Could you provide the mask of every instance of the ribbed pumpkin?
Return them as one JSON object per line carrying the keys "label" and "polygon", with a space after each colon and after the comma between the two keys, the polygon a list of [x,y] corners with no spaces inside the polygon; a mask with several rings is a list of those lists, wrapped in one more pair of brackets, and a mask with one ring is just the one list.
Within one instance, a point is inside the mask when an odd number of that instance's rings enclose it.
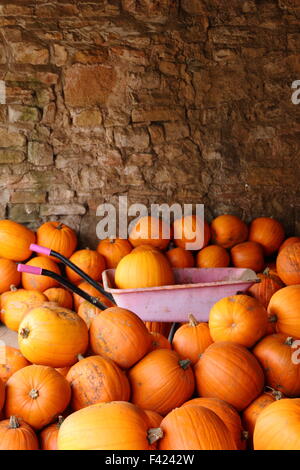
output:
{"label": "ribbed pumpkin", "polygon": [[170,343],[166,337],[160,333],[154,332],[151,333],[152,339],[152,341],[151,350],[162,349],[172,349],[172,347]]}
{"label": "ribbed pumpkin", "polygon": [[195,398],[184,403],[182,406],[197,405],[209,409],[215,413],[223,422],[226,426],[230,434],[233,438],[235,442],[237,449],[241,450],[245,448],[246,444],[246,435],[243,431],[241,420],[240,416],[233,406],[226,402],[217,398],[205,398]]}
{"label": "ribbed pumpkin", "polygon": [[197,389],[199,395],[205,397],[212,397],[219,398],[227,402],[233,406],[239,411],[245,408],[256,398],[261,394],[264,384],[264,373],[259,363],[253,354],[243,346],[232,342],[216,342],[208,347],[194,367]]}
{"label": "ribbed pumpkin", "polygon": [[[29,290],[35,290],[41,292],[43,292],[48,289],[59,285],[58,281],[50,277],[42,275],[36,275],[28,273],[22,272],[22,285],[24,289]],[[61,271],[57,263],[48,258],[44,257],[37,257],[32,259],[26,263],[28,266],[32,266],[44,269],[55,272],[57,274],[61,274]]]}
{"label": "ribbed pumpkin", "polygon": [[[120,402],[101,403],[84,408],[70,415],[65,419],[60,428],[58,438],[58,450],[147,450],[151,449],[152,440],[151,429],[149,423],[149,419],[142,409],[130,403],[119,401]],[[157,437],[162,436],[159,433]]]}
{"label": "ribbed pumpkin", "polygon": [[11,286],[13,286],[18,287],[21,281],[21,275],[17,270],[17,266],[15,262],[4,258],[0,258],[0,294],[9,290]]}
{"label": "ribbed pumpkin", "polygon": [[247,295],[234,295],[222,299],[216,302],[211,309],[209,315],[209,330],[213,341],[229,341],[234,343],[238,343],[249,348],[251,347],[266,333],[268,324],[268,317],[266,309],[262,306],[258,300]]}
{"label": "ribbed pumpkin", "polygon": [[[5,363],[0,363],[0,378],[5,384],[9,378],[18,370],[31,364],[24,358],[24,357],[19,350],[13,347],[5,345],[4,348],[5,359]],[[1,350],[1,355],[2,357],[3,350]]]}
{"label": "ribbed pumpkin", "polygon": [[181,358],[176,351],[165,349],[157,349],[148,354],[129,370],[128,375],[132,390],[131,401],[142,408],[153,410],[164,416],[174,408],[180,406],[191,397],[194,391],[195,384],[194,375],[189,360]]}
{"label": "ribbed pumpkin", "polygon": [[40,429],[52,422],[55,417],[62,413],[69,403],[71,396],[71,391],[70,386],[66,379],[54,369],[50,367],[38,365],[30,365],[19,370],[7,380],[6,389],[5,416],[15,415],[22,418],[26,422],[35,429]]}
{"label": "ribbed pumpkin", "polygon": [[299,431],[300,413],[300,399],[284,399],[274,402],[265,408],[261,413],[258,418],[255,426],[253,439],[254,443],[254,450],[300,450],[300,435]]}
{"label": "ribbed pumpkin", "polygon": [[124,289],[130,289],[151,287],[167,285],[172,285],[175,281],[173,272],[168,260],[165,255],[157,251],[138,251],[125,256],[118,265],[115,272],[115,283],[117,288]]}
{"label": "ribbed pumpkin", "polygon": [[191,252],[184,249],[184,248],[180,247],[176,247],[166,252],[166,255],[169,261],[171,266],[175,268],[185,268],[194,267],[195,261],[193,256]]}
{"label": "ribbed pumpkin", "polygon": [[16,261],[25,261],[32,255],[32,251],[30,249],[30,244],[35,243],[36,237],[34,232],[22,225],[10,220],[0,220],[0,257]]}
{"label": "ribbed pumpkin", "polygon": [[247,241],[236,245],[230,251],[232,263],[234,267],[239,268],[246,268],[251,269],[256,272],[261,271],[264,267],[264,256],[263,247],[258,243],[251,241]]}
{"label": "ribbed pumpkin", "polygon": [[267,269],[262,273],[258,273],[257,276],[261,281],[252,285],[248,290],[248,293],[258,300],[266,309],[272,296],[272,295],[280,289],[284,287],[284,285],[278,276],[270,273],[269,269]]}
{"label": "ribbed pumpkin", "polygon": [[163,418],[160,414],[152,410],[143,410],[144,412],[147,416],[149,424],[151,428],[158,428]]}
{"label": "ribbed pumpkin", "polygon": [[27,313],[32,309],[41,305],[47,301],[47,297],[43,293],[34,290],[16,289],[13,288],[11,291],[6,293],[1,296],[1,321],[10,329],[17,331],[21,322]]}
{"label": "ribbed pumpkin", "polygon": [[169,243],[171,236],[171,230],[169,226],[161,219],[155,217],[149,216],[144,216],[139,219],[133,226],[130,231],[129,236],[129,241],[134,248],[140,245],[150,245],[159,249],[162,250],[166,249]]}
{"label": "ribbed pumpkin", "polygon": [[18,339],[20,349],[25,358],[31,362],[37,364],[41,364],[53,367],[63,367],[73,365],[77,360],[78,354],[84,354],[88,346],[88,329],[85,323],[75,312],[56,305],[56,304],[47,303],[42,306],[33,309],[28,313],[19,326]]}
{"label": "ribbed pumpkin", "polygon": [[209,245],[200,250],[197,255],[196,262],[198,267],[205,268],[210,268],[225,267],[229,266],[230,262],[230,257],[226,249],[220,246],[216,245]]}
{"label": "ribbed pumpkin", "polygon": [[94,353],[110,358],[123,368],[129,368],[138,361],[150,350],[152,340],[151,336],[142,320],[131,311],[117,307],[113,307],[103,311],[101,314],[93,318],[90,328],[90,345]]}
{"label": "ribbed pumpkin", "polygon": [[180,356],[188,358],[191,360],[192,364],[196,363],[201,355],[209,345],[213,343],[209,330],[208,324],[203,322],[198,322],[193,315],[189,314],[189,322],[179,327],[176,331],[173,338],[172,345],[173,349],[178,352]]}
{"label": "ribbed pumpkin", "polygon": [[208,244],[210,239],[211,235],[210,229],[208,223],[195,215],[188,215],[174,221],[173,226],[173,231],[174,241],[177,246],[186,249],[198,250],[202,248]]}
{"label": "ribbed pumpkin", "polygon": [[[105,305],[109,308],[109,307],[116,305],[112,302],[94,287],[85,281],[77,285],[79,288],[92,296],[97,298]],[[73,294],[74,310],[77,312],[81,303],[85,302],[85,299],[76,294]]]}
{"label": "ribbed pumpkin", "polygon": [[[89,276],[96,281],[102,280],[101,276],[106,267],[105,259],[101,254],[96,251],[88,249],[84,249],[76,252],[70,257],[70,261],[85,272]],[[77,273],[67,266],[66,269],[66,274],[69,280],[74,283],[77,284],[81,283],[83,280]]]}
{"label": "ribbed pumpkin", "polygon": [[281,280],[287,285],[291,285],[300,284],[300,243],[294,243],[282,249],[278,255],[276,261],[276,266],[278,274]]}
{"label": "ribbed pumpkin", "polygon": [[234,440],[223,421],[214,412],[207,408],[197,405],[190,405],[172,410],[162,421],[160,426],[164,436],[159,441],[158,446],[159,450],[237,450]]}
{"label": "ribbed pumpkin", "polygon": [[172,324],[173,323],[167,322],[145,322],[145,324],[149,332],[156,332],[161,334],[165,336],[166,337],[168,337]]}
{"label": "ribbed pumpkin", "polygon": [[33,429],[28,424],[14,416],[9,416],[11,418],[0,421],[0,450],[39,450],[39,444],[38,439]]}
{"label": "ribbed pumpkin", "polygon": [[213,243],[221,246],[225,248],[232,248],[233,246],[243,242],[247,240],[248,234],[248,228],[246,224],[239,217],[232,215],[225,214],[217,217],[213,220],[210,227],[212,236]]}
{"label": "ribbed pumpkin", "polygon": [[80,305],[78,309],[78,314],[85,322],[89,330],[93,318],[95,317],[102,312],[101,310],[94,305],[87,301],[83,301]]}
{"label": "ribbed pumpkin", "polygon": [[275,253],[279,249],[281,245],[284,240],[285,236],[284,228],[280,222],[272,218],[268,217],[260,217],[253,220],[250,225],[249,230],[249,240],[256,242],[262,245],[265,255],[269,256]]}
{"label": "ribbed pumpkin", "polygon": [[295,363],[292,356],[295,350],[293,347],[294,339],[283,334],[275,334],[264,337],[253,349],[253,353],[260,363],[264,371],[265,375],[266,384],[271,387],[281,392],[285,395],[291,397],[296,397],[300,395],[300,363]]}
{"label": "ribbed pumpkin", "polygon": [[289,246],[295,243],[300,243],[300,237],[296,236],[295,236],[287,238],[282,244],[281,244],[279,249],[278,252],[282,251],[286,246]]}
{"label": "ribbed pumpkin", "polygon": [[296,338],[300,338],[300,285],[291,285],[283,288],[277,291],[271,298],[268,306],[269,322],[273,323],[277,332],[285,334]]}
{"label": "ribbed pumpkin", "polygon": [[63,417],[59,415],[57,422],[49,425],[40,432],[40,438],[41,450],[57,450],[57,443],[59,430],[61,425],[63,421]]}
{"label": "ribbed pumpkin", "polygon": [[[77,244],[77,236],[74,230],[69,227],[61,222],[54,221],[50,221],[41,225],[37,231],[37,244],[44,247],[48,248],[61,254],[68,258],[72,255],[76,248]],[[51,257],[52,261],[58,262],[57,258]]]}
{"label": "ribbed pumpkin", "polygon": [[76,411],[87,406],[101,402],[120,401],[128,401],[130,396],[130,388],[128,380],[124,372],[110,359],[99,356],[91,356],[81,359],[71,367],[66,377],[71,387],[72,391],[71,408]]}
{"label": "ribbed pumpkin", "polygon": [[70,292],[63,288],[57,287],[58,288],[54,288],[56,287],[48,289],[42,293],[44,293],[44,294],[50,302],[52,302],[56,303],[60,306],[68,309],[72,309],[73,305],[73,296]]}
{"label": "ribbed pumpkin", "polygon": [[129,241],[125,239],[116,238],[114,239],[105,239],[100,241],[97,247],[97,252],[101,254],[104,258],[108,269],[112,269],[116,268],[121,259],[132,251],[132,246]]}

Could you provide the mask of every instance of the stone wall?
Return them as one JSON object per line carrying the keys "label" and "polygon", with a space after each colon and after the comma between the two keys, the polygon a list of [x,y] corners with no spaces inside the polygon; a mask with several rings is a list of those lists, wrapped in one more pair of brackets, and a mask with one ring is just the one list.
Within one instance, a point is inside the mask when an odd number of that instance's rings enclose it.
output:
{"label": "stone wall", "polygon": [[104,201],[117,202],[119,195],[129,195],[129,201],[146,203],[201,202],[205,204],[207,218],[229,211],[248,220],[257,215],[273,215],[284,222],[289,233],[300,231],[300,107],[291,103],[291,83],[300,77],[300,0],[122,0],[74,1],[14,0],[0,2],[0,78],[6,83],[6,103],[0,105],[0,217],[7,217],[35,228],[44,220],[61,219],[80,232],[83,244],[95,245],[96,206]]}

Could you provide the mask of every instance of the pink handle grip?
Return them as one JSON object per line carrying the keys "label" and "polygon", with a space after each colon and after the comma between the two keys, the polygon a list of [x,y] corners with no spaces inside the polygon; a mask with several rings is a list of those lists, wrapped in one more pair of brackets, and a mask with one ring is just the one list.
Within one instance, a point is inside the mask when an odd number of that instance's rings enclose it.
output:
{"label": "pink handle grip", "polygon": [[17,268],[18,272],[29,273],[29,274],[40,275],[42,274],[42,268],[31,266],[23,264],[18,264]]}
{"label": "pink handle grip", "polygon": [[48,248],[40,246],[36,244],[31,244],[29,249],[37,253],[49,256],[51,252],[52,251]]}

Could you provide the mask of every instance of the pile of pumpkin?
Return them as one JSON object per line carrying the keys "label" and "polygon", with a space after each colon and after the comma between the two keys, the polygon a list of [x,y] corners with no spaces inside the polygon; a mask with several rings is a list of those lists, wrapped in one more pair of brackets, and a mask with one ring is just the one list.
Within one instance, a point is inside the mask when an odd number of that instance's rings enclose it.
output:
{"label": "pile of pumpkin", "polygon": [[[57,222],[46,222],[34,233],[27,228],[8,220],[0,221],[0,271],[1,321],[9,328],[18,332],[19,350],[6,345],[0,366],[0,449],[113,449],[206,450],[265,449],[300,449],[300,359],[297,351],[300,334],[300,240],[297,236],[286,239],[280,222],[270,218],[255,219],[249,227],[237,217],[224,215],[201,227],[198,220],[192,216],[192,230],[204,230],[205,237],[202,249],[194,255],[184,249],[191,237],[184,229],[181,238],[176,237],[176,224],[185,227],[183,218],[172,227],[173,242],[160,236],[163,221],[150,219],[152,226],[156,223],[158,236],[153,240],[144,232],[142,219],[131,232],[129,240],[102,240],[95,251],[86,249],[76,251],[78,238],[71,228]],[[62,268],[55,259],[42,256],[32,257],[29,247],[33,241],[59,252],[69,258],[98,282],[105,268],[116,268],[116,286],[124,288],[173,283],[171,267],[222,267],[230,265],[254,269],[262,280],[246,293],[221,299],[211,309],[208,323],[200,323],[187,312],[187,323],[180,325],[170,343],[167,337],[170,325],[166,323],[145,323],[134,313],[115,306],[67,267],[64,273],[70,280],[108,305],[104,312],[59,286],[52,278],[17,272],[16,261],[62,273]]]}

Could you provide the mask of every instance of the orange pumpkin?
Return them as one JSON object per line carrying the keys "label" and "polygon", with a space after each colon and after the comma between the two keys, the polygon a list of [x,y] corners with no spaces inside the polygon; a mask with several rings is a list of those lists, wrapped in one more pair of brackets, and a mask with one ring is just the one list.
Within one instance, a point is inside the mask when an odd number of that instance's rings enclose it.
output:
{"label": "orange pumpkin", "polygon": [[287,246],[281,250],[277,257],[276,262],[276,266],[278,274],[281,280],[287,285],[291,285],[300,284],[300,243],[294,243]]}
{"label": "orange pumpkin", "polygon": [[21,275],[17,270],[17,266],[15,262],[11,260],[0,258],[0,294],[1,294],[9,290],[11,286],[15,286],[16,287],[20,284],[21,280]]}
{"label": "orange pumpkin", "polygon": [[240,411],[247,407],[255,398],[261,394],[264,384],[264,373],[259,363],[253,354],[243,346],[236,343],[228,342],[216,342],[209,346],[204,352],[199,360],[194,367],[197,389],[199,396],[219,398],[229,403],[236,409]]}
{"label": "orange pumpkin", "polygon": [[[42,275],[36,275],[28,273],[22,272],[22,285],[24,289],[29,290],[37,290],[35,291],[43,292],[48,289],[59,285],[58,281],[50,277]],[[44,257],[36,257],[27,262],[26,265],[40,268],[55,272],[57,274],[61,275],[61,271],[57,263],[48,258]]]}
{"label": "orange pumpkin", "polygon": [[277,275],[271,274],[267,268],[263,273],[258,273],[257,276],[261,281],[252,285],[248,290],[248,293],[258,300],[266,309],[273,294],[283,287],[285,286]]}
{"label": "orange pumpkin", "polygon": [[198,250],[206,246],[209,242],[211,235],[210,229],[208,224],[206,221],[195,215],[188,215],[174,221],[173,225],[174,241],[177,246],[187,250],[191,249],[194,250]]}
{"label": "orange pumpkin", "polygon": [[43,292],[44,294],[50,302],[56,303],[60,306],[68,309],[72,309],[73,305],[73,296],[70,292],[63,288],[57,287],[56,289],[55,287],[46,290]]}
{"label": "orange pumpkin", "polygon": [[145,322],[145,324],[149,332],[154,332],[159,333],[165,336],[166,337],[168,337],[172,324],[173,323],[167,322]]}
{"label": "orange pumpkin", "polygon": [[31,364],[23,357],[23,356],[19,350],[13,347],[5,345],[4,350],[1,350],[1,357],[4,353],[5,359],[4,364],[1,360],[0,367],[0,378],[5,384],[9,378],[18,370]]}
{"label": "orange pumpkin", "polygon": [[65,377],[66,377],[70,369],[70,367],[68,366],[66,367],[60,368],[56,368],[57,372],[58,372]]}
{"label": "orange pumpkin", "polygon": [[268,317],[266,309],[262,306],[258,300],[247,295],[234,295],[222,299],[216,302],[210,310],[209,319],[209,330],[213,341],[229,341],[234,343],[238,343],[249,348],[251,347],[266,333],[268,324]]}
{"label": "orange pumpkin", "polygon": [[147,416],[150,428],[158,428],[163,418],[160,414],[152,410],[143,410],[144,412]]}
{"label": "orange pumpkin", "polygon": [[88,329],[85,323],[76,313],[55,304],[47,303],[42,306],[32,309],[25,317],[22,321],[19,327],[18,336],[19,345],[22,355],[32,363],[45,365],[58,368],[73,365],[77,360],[78,354],[84,354],[88,346]]}
{"label": "orange pumpkin", "polygon": [[129,289],[142,288],[166,285],[172,285],[175,281],[173,271],[165,255],[157,251],[138,251],[125,256],[118,265],[115,271],[115,283],[117,288],[122,289]]}
{"label": "orange pumpkin", "polygon": [[274,219],[267,217],[260,217],[253,220],[250,225],[249,230],[249,240],[259,243],[263,247],[264,253],[267,256],[274,254],[280,247],[285,237],[284,229],[281,223]]}
{"label": "orange pumpkin", "polygon": [[64,411],[70,401],[71,395],[71,391],[70,386],[66,379],[54,369],[50,367],[38,365],[30,365],[19,370],[7,380],[6,389],[5,416],[15,415],[22,418],[27,423],[35,429],[40,429],[49,424],[53,419]]}
{"label": "orange pumpkin", "polygon": [[212,221],[211,226],[212,239],[213,243],[221,246],[225,248],[230,248],[247,240],[248,234],[248,228],[246,224],[239,217],[232,215],[225,214],[217,217]]}
{"label": "orange pumpkin", "polygon": [[191,252],[186,250],[185,249],[181,247],[177,247],[170,250],[166,252],[166,255],[169,261],[171,266],[175,268],[185,268],[194,267],[195,261],[193,256]]}
{"label": "orange pumpkin", "polygon": [[276,292],[271,298],[268,307],[269,320],[274,326],[276,332],[285,334],[296,338],[300,338],[300,285],[293,285],[282,288]]}
{"label": "orange pumpkin", "polygon": [[[77,245],[77,236],[74,230],[69,227],[61,222],[53,221],[49,221],[41,225],[37,231],[37,244],[44,247],[48,248],[59,253],[67,258],[71,256],[75,250]],[[53,261],[58,262],[58,259],[54,257],[50,257]]]}
{"label": "orange pumpkin", "polygon": [[89,330],[93,318],[95,317],[102,312],[101,310],[94,305],[87,301],[83,301],[80,305],[78,309],[78,314],[85,322]]}
{"label": "orange pumpkin", "polygon": [[41,431],[40,436],[41,450],[57,450],[57,442],[59,430],[61,425],[63,421],[63,417],[59,415],[57,422],[49,425]]}
{"label": "orange pumpkin", "polygon": [[138,361],[150,350],[152,341],[151,336],[142,320],[131,311],[117,307],[113,307],[105,310],[99,315],[93,318],[89,331],[90,335],[90,345],[94,353],[110,358],[123,368],[129,368]]}
{"label": "orange pumpkin", "polygon": [[281,245],[278,251],[279,252],[287,246],[289,246],[295,243],[300,243],[300,237],[296,236],[295,236],[287,238]]}
{"label": "orange pumpkin", "polygon": [[170,343],[167,338],[163,335],[159,333],[155,332],[152,332],[151,335],[153,339],[152,338],[152,343],[151,350],[162,349],[170,349],[172,348]]}
{"label": "orange pumpkin", "polygon": [[[109,308],[109,307],[113,307],[115,304],[112,302],[94,287],[87,282],[85,281],[78,285],[79,288],[92,296],[97,298],[105,305]],[[85,302],[85,299],[76,294],[73,294],[73,299],[75,312],[76,310],[77,312],[81,303]]]}
{"label": "orange pumpkin", "polygon": [[39,450],[39,445],[37,437],[33,429],[26,423],[22,420],[20,420],[15,416],[9,416],[11,418],[0,421],[0,450]]}
{"label": "orange pumpkin", "polygon": [[198,267],[205,268],[210,268],[225,267],[229,266],[230,262],[230,257],[226,249],[220,246],[216,245],[209,245],[198,252],[196,261]]}
{"label": "orange pumpkin", "polygon": [[71,367],[66,377],[71,387],[72,391],[71,408],[76,411],[87,406],[101,402],[120,401],[128,401],[130,396],[130,388],[128,380],[124,372],[110,359],[100,356],[91,356],[82,359]]}
{"label": "orange pumpkin", "polygon": [[164,416],[172,410],[172,409],[181,405],[190,398],[193,393],[195,384],[193,371],[190,365],[191,361],[182,359],[176,351],[165,349],[158,349],[149,353],[128,371],[128,375],[132,390],[131,401],[142,408],[153,410]]}
{"label": "orange pumpkin", "polygon": [[143,244],[141,245],[139,245],[132,249],[131,253],[134,253],[140,251],[160,251],[159,249],[151,245]]}
{"label": "orange pumpkin", "polygon": [[100,241],[97,247],[97,252],[101,254],[104,258],[108,269],[112,269],[116,268],[119,262],[125,255],[129,254],[132,250],[132,246],[128,240],[119,238],[113,239],[105,239]]}
{"label": "orange pumpkin", "polygon": [[191,360],[192,364],[196,364],[196,363],[201,355],[209,345],[213,343],[210,333],[209,328],[207,323],[197,321],[194,316],[190,314],[189,317],[189,322],[179,327],[175,333],[173,338],[172,345],[173,348],[180,356],[185,357]]}
{"label": "orange pumpkin", "polygon": [[231,250],[231,258],[233,266],[239,268],[246,268],[251,269],[256,272],[261,271],[264,267],[264,256],[263,249],[261,245],[255,242],[247,241],[240,244],[235,245]]}
{"label": "orange pumpkin", "polygon": [[[96,251],[88,249],[84,249],[76,252],[70,257],[70,261],[85,272],[89,276],[96,281],[100,281],[102,274],[106,267],[105,259],[101,254]],[[83,279],[77,273],[67,266],[66,269],[66,275],[70,281],[76,284],[81,283]]]}
{"label": "orange pumpkin", "polygon": [[169,226],[161,219],[155,217],[149,216],[144,216],[139,219],[133,226],[130,231],[129,238],[130,243],[134,247],[141,245],[150,245],[159,249],[162,250],[166,249],[169,243],[171,236],[171,230]]}
{"label": "orange pumpkin", "polygon": [[24,261],[32,255],[32,251],[30,249],[30,244],[35,243],[36,237],[34,232],[27,228],[22,225],[10,220],[0,220],[0,257],[16,261]]}

